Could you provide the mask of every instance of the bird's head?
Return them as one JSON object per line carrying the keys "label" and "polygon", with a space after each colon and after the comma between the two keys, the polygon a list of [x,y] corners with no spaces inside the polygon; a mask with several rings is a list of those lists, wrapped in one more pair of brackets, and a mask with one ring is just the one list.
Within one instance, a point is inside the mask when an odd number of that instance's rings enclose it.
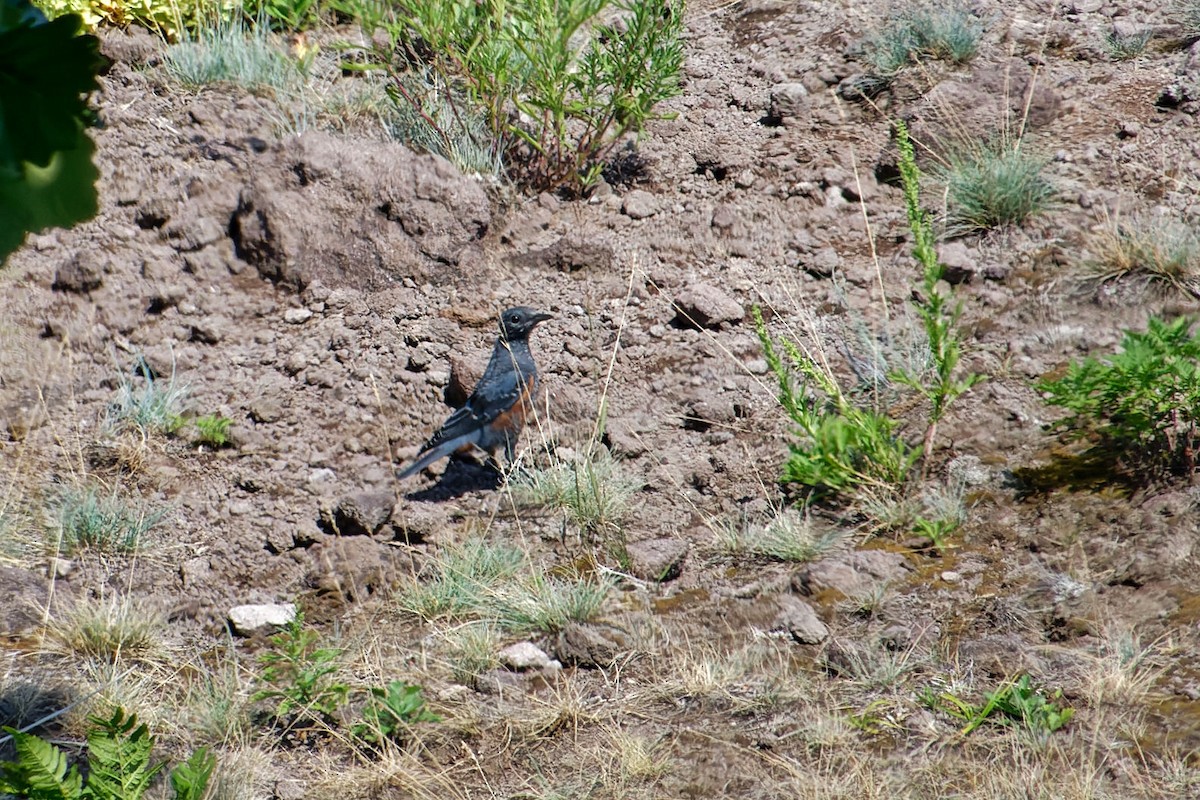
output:
{"label": "bird's head", "polygon": [[506,342],[525,340],[537,324],[552,318],[550,314],[540,312],[528,307],[515,307],[504,311],[500,318],[500,335]]}

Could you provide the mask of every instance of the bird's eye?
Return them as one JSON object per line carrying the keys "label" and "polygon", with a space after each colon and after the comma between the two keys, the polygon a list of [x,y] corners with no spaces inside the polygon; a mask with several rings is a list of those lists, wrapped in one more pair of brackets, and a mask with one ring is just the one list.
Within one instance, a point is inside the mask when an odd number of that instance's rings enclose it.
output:
{"label": "bird's eye", "polygon": [[519,324],[521,321],[521,316],[518,314],[514,314],[510,316],[510,323],[515,324]]}

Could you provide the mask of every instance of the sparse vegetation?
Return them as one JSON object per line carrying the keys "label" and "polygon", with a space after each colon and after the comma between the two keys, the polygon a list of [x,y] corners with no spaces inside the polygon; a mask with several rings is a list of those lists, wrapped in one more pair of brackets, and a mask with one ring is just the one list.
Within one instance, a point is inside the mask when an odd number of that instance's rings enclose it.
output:
{"label": "sparse vegetation", "polygon": [[103,552],[130,552],[138,549],[148,533],[163,523],[167,515],[167,510],[144,501],[130,498],[115,490],[107,490],[93,483],[80,486],[67,486],[59,488],[48,504],[54,524],[55,544],[65,553],[70,554],[87,549]]}
{"label": "sparse vegetation", "polygon": [[[386,33],[387,45],[370,49],[369,62],[352,66],[384,69],[391,75],[395,101],[413,107],[437,137],[436,151],[450,158],[461,151],[483,149],[503,158],[508,177],[534,191],[564,188],[582,191],[594,183],[615,147],[654,118],[656,106],[679,93],[683,6],[673,2],[663,6],[619,0],[580,0],[562,3],[528,0],[493,7],[460,0],[439,0],[403,8],[353,0],[341,0],[337,7],[359,21],[368,37],[381,30]],[[465,147],[458,140],[474,136],[473,119],[483,118],[490,140]],[[615,9],[622,17],[619,25],[597,23]]]}
{"label": "sparse vegetation", "polygon": [[1043,174],[1047,162],[1041,157],[1031,154],[1021,139],[1000,136],[988,142],[952,145],[944,163],[935,168],[935,176],[945,187],[948,205],[945,222],[947,231],[954,236],[1012,225],[1019,225],[1048,208],[1056,196],[1056,188]]}
{"label": "sparse vegetation", "polygon": [[867,38],[863,46],[867,60],[879,76],[888,77],[893,76],[905,67],[926,58],[945,60],[953,64],[962,64],[971,60],[977,52],[984,29],[980,19],[972,14],[965,5],[936,6],[932,4],[919,4],[892,15],[879,30]]}
{"label": "sparse vegetation", "polygon": [[1092,357],[1071,364],[1063,377],[1043,379],[1038,385],[1050,404],[1066,409],[1071,414],[1053,426],[1074,440],[1099,437],[1093,449],[1138,482],[1149,482],[1171,474],[1191,477],[1196,471],[1197,426],[1196,409],[1200,408],[1200,335],[1191,335],[1192,321],[1182,316],[1172,321],[1150,318],[1146,332],[1126,330],[1120,352],[1101,360]]}
{"label": "sparse vegetation", "polygon": [[1193,227],[1169,218],[1135,216],[1127,220],[1110,222],[1091,234],[1086,243],[1092,257],[1084,266],[1100,280],[1109,281],[1140,277],[1148,281],[1161,283],[1195,297],[1200,297],[1200,235]]}

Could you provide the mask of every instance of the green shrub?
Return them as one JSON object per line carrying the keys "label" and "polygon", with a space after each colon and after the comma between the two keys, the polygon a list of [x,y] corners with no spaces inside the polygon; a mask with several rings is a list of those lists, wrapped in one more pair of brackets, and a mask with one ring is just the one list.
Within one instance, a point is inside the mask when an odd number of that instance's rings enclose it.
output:
{"label": "green shrub", "polygon": [[[366,61],[347,64],[358,69],[385,68],[392,77],[393,100],[415,109],[438,140],[435,150],[448,157],[464,149],[457,139],[472,135],[472,120],[482,119],[491,141],[471,144],[503,158],[509,177],[530,190],[584,189],[596,181],[607,158],[628,133],[638,133],[655,114],[656,105],[680,93],[678,76],[682,63],[682,3],[672,0],[666,5],[623,0],[516,0],[507,4],[478,3],[473,0],[433,0],[404,7],[367,0],[337,0],[332,7],[358,20],[369,37],[379,28],[387,32],[388,44],[371,50]],[[614,9],[621,13],[620,22],[603,26],[596,21]]]}
{"label": "green shrub", "polygon": [[1182,317],[1170,322],[1152,318],[1145,333],[1126,330],[1120,351],[1102,360],[1091,358],[1071,364],[1064,377],[1042,380],[1037,386],[1050,404],[1067,409],[1071,415],[1053,426],[1073,439],[1096,438],[1095,450],[1108,455],[1116,465],[1145,482],[1169,474],[1191,476],[1196,470],[1197,416],[1200,412],[1200,335],[1191,335],[1191,320]]}
{"label": "green shrub", "polygon": [[923,439],[922,453],[926,466],[932,453],[938,425],[954,401],[985,377],[971,372],[960,377],[961,344],[958,327],[963,305],[939,288],[945,270],[937,256],[932,228],[919,202],[919,172],[916,165],[914,152],[905,124],[898,121],[896,125],[900,169],[910,230],[914,236],[913,254],[922,268],[922,291],[914,296],[913,305],[924,327],[932,368],[927,374],[905,371],[896,372],[891,377],[917,390],[930,404],[929,419]]}
{"label": "green shrub", "polygon": [[[116,709],[110,719],[89,716],[90,729],[87,735],[88,768],[85,779],[78,767],[70,764],[62,750],[44,739],[9,728],[4,729],[11,736],[17,757],[16,761],[0,763],[0,793],[31,800],[140,800],[149,789],[151,781],[165,765],[150,762],[155,742],[144,723],[139,725],[135,715],[125,716],[122,709]],[[215,758],[199,747],[187,761],[177,764],[169,776],[176,800],[201,800],[205,795],[215,764]]]}
{"label": "green shrub", "polygon": [[319,647],[320,636],[317,631],[305,628],[302,615],[298,614],[284,630],[270,638],[271,649],[259,655],[259,662],[264,668],[260,678],[265,687],[252,696],[253,701],[278,700],[272,715],[278,719],[293,714],[316,714],[327,720],[346,702],[349,692],[348,686],[332,677],[340,668],[342,649]]}
{"label": "green shrub", "polygon": [[203,10],[212,6],[204,0],[37,0],[37,4],[49,17],[54,18],[69,14],[79,15],[88,29],[93,30],[102,24],[123,28],[133,25],[144,27],[159,34],[168,40],[173,40],[203,16]]}
{"label": "green shrub", "polygon": [[756,330],[770,370],[778,382],[780,402],[791,421],[796,424],[799,440],[789,444],[790,455],[784,465],[781,480],[786,483],[798,483],[812,490],[809,497],[852,491],[860,487],[892,491],[903,484],[920,452],[908,446],[897,434],[899,424],[885,413],[855,405],[841,389],[836,378],[823,362],[819,362],[791,341],[783,340],[780,345],[789,362],[784,362],[766,326],[759,309],[753,311]]}
{"label": "green shrub", "polygon": [[947,229],[953,235],[987,230],[1006,225],[1018,225],[1047,208],[1057,194],[1054,185],[1042,175],[1047,162],[1041,158],[1030,154],[1020,141],[1001,137],[990,142],[972,146],[962,145],[951,148],[945,163],[937,169],[936,176],[946,187],[948,204]]}
{"label": "green shrub", "polygon": [[982,23],[963,6],[937,7],[930,5],[909,9],[892,15],[880,30],[869,36],[864,45],[866,59],[880,76],[893,76],[903,68],[924,58],[940,59],[955,64],[967,63],[976,55],[983,30]]}

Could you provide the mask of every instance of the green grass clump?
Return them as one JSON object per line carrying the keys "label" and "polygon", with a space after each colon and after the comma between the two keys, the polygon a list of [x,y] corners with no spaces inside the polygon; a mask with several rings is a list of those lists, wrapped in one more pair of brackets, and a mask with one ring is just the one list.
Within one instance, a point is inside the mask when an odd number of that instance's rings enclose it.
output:
{"label": "green grass clump", "polygon": [[952,148],[945,161],[936,171],[937,178],[945,185],[948,203],[946,227],[951,234],[960,235],[976,231],[985,231],[1007,225],[1019,225],[1047,208],[1057,194],[1054,186],[1043,174],[1047,162],[1042,158],[1030,154],[1020,141],[1002,137],[988,143]]}
{"label": "green grass clump", "polygon": [[133,378],[122,376],[116,398],[109,404],[106,414],[106,421],[109,428],[115,430],[134,428],[144,433],[174,434],[185,424],[180,408],[187,393],[186,387],[177,384],[173,375],[165,379],[153,377],[150,369],[143,362],[137,371],[138,375]]}
{"label": "green grass clump", "polygon": [[1126,330],[1120,351],[1102,360],[1093,358],[1071,364],[1063,377],[1043,380],[1037,386],[1049,404],[1067,409],[1071,415],[1054,425],[1073,439],[1095,439],[1094,450],[1143,483],[1171,474],[1190,476],[1196,471],[1197,417],[1200,412],[1200,334],[1191,334],[1192,321],[1182,316],[1170,322],[1151,317],[1146,332]]}
{"label": "green grass clump", "polygon": [[47,644],[54,650],[79,661],[91,661],[106,664],[115,664],[127,659],[140,659],[150,656],[159,648],[165,621],[157,611],[126,597],[110,597],[106,599],[78,601],[50,620],[46,633]]}
{"label": "green grass clump", "polygon": [[211,25],[200,27],[197,32],[168,47],[164,55],[164,64],[168,73],[185,87],[196,88],[216,83],[231,83],[251,89],[269,89],[277,91],[295,91],[303,81],[303,75],[296,61],[290,57],[274,39],[265,25],[250,27],[237,15]]}
{"label": "green grass clump", "polygon": [[524,552],[510,546],[478,540],[440,550],[429,566],[427,580],[411,582],[397,594],[396,601],[401,609],[422,618],[474,619],[492,622],[514,632],[554,631],[573,621],[585,621],[598,613],[613,586],[611,579],[604,577],[577,579],[546,574],[544,569],[532,563]]}
{"label": "green grass clump", "polygon": [[846,531],[836,528],[819,528],[807,514],[793,510],[785,510],[765,522],[748,524],[740,528],[730,528],[719,532],[726,549],[735,552],[746,552],[782,561],[801,563],[815,561],[827,555],[846,541]]}
{"label": "green grass clump", "polygon": [[1120,34],[1112,31],[1104,37],[1104,46],[1110,57],[1117,61],[1131,60],[1144,54],[1149,43],[1153,37],[1153,31],[1149,29],[1130,34]]}
{"label": "green grass clump", "polygon": [[573,461],[556,461],[549,466],[518,470],[509,484],[515,504],[524,507],[534,507],[561,511],[568,522],[584,535],[599,540],[609,553],[627,566],[626,538],[622,522],[631,509],[632,500],[643,485],[642,481],[629,475],[601,448],[592,448]]}
{"label": "green grass clump", "polygon": [[936,7],[930,5],[909,9],[892,15],[882,28],[868,38],[864,46],[867,60],[878,75],[893,76],[906,66],[925,58],[942,60],[955,64],[967,63],[976,55],[983,30],[982,22],[963,6]]}
{"label": "green grass clump", "polygon": [[1168,218],[1135,217],[1126,222],[1109,225],[1089,237],[1088,248],[1093,257],[1085,266],[1103,282],[1141,276],[1148,280],[1161,283],[1200,298],[1200,237],[1195,228]]}
{"label": "green grass clump", "polygon": [[64,553],[70,554],[83,550],[93,550],[101,552],[129,552],[137,550],[148,533],[162,523],[167,513],[165,509],[152,507],[143,502],[130,499],[115,491],[106,491],[94,485],[79,487],[63,487],[50,502],[50,511],[60,537],[60,547]]}

